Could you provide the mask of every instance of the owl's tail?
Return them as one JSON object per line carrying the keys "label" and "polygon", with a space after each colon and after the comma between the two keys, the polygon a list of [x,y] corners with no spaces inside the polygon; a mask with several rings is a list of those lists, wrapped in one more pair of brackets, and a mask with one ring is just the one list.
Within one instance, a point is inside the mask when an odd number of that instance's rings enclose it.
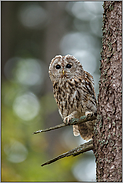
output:
{"label": "owl's tail", "polygon": [[79,136],[80,134],[78,127],[78,125],[73,125],[73,132],[74,136]]}
{"label": "owl's tail", "polygon": [[85,123],[80,124],[82,123],[78,124],[80,125],[73,125],[73,132],[75,136],[78,136],[80,134],[83,139],[86,140],[92,139],[94,127],[94,125],[96,121],[97,120],[92,120],[94,121],[89,121]]}

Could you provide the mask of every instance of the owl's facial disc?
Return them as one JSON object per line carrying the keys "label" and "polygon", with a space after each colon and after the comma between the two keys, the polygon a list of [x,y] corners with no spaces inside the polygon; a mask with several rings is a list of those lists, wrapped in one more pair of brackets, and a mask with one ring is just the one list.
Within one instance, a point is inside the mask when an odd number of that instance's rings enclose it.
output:
{"label": "owl's facial disc", "polygon": [[72,77],[70,76],[72,76],[74,71],[73,64],[73,63],[68,60],[67,62],[63,60],[61,61],[62,60],[59,61],[58,59],[54,65],[55,72],[54,72],[57,77],[58,78],[62,78],[63,79],[67,78],[67,79]]}
{"label": "owl's facial disc", "polygon": [[62,79],[63,77],[67,77],[67,74],[70,73],[66,70],[70,70],[70,69],[72,66],[72,64],[63,65],[65,64],[63,63],[61,64],[57,64],[55,67],[56,70],[59,70],[57,72],[61,75]]}
{"label": "owl's facial disc", "polygon": [[54,58],[53,58],[49,68],[49,72],[51,80],[54,81],[54,80],[57,81],[62,80],[60,79],[66,80],[71,79],[76,75],[80,74],[81,75],[83,69],[79,61],[74,57],[70,55],[63,56],[59,55],[58,55]]}

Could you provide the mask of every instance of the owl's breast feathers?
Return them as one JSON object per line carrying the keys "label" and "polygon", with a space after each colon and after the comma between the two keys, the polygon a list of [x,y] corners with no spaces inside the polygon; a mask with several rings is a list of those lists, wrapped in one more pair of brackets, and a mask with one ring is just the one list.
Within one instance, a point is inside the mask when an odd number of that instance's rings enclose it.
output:
{"label": "owl's breast feathers", "polygon": [[71,113],[76,110],[81,113],[88,111],[88,110],[94,112],[96,111],[96,98],[93,85],[93,78],[89,73],[85,72],[85,74],[81,77],[82,76],[76,77],[78,76],[71,78],[73,79],[68,79],[66,78],[53,83],[53,88],[54,96],[58,106],[60,113],[62,117],[63,118],[67,116]]}

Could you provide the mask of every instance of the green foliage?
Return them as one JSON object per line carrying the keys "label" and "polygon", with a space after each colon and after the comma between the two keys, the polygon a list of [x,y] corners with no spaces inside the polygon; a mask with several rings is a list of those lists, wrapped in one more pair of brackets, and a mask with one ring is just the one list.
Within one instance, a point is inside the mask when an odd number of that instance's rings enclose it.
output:
{"label": "green foliage", "polygon": [[[7,82],[3,82],[2,89],[2,181],[59,181],[71,181],[75,180],[70,170],[72,164],[76,161],[75,158],[66,158],[51,165],[44,167],[39,166],[47,160],[51,158],[47,153],[47,149],[50,145],[46,137],[47,134],[36,135],[32,135],[33,131],[39,128],[40,123],[42,127],[44,122],[42,112],[35,118],[31,121],[26,123],[15,114],[13,108],[13,103],[17,95],[17,94],[21,87],[18,85]],[[44,97],[40,98],[40,102],[48,101],[52,102],[52,110],[47,102],[44,106],[43,111],[46,111],[46,107],[48,112],[49,113],[56,109],[56,107],[53,103],[51,94],[46,94]],[[13,155],[15,160],[17,156],[21,156],[24,152],[22,150],[19,154],[16,148],[18,147],[21,150],[20,144],[26,149],[27,155],[23,161],[19,162],[11,162]],[[56,149],[55,156],[59,154],[56,154],[62,150]]]}

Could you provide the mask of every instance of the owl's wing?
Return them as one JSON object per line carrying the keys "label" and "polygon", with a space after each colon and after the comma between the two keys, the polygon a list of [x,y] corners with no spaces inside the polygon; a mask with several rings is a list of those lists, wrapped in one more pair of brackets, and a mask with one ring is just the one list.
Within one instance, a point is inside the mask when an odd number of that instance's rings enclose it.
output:
{"label": "owl's wing", "polygon": [[85,84],[87,89],[89,89],[90,93],[90,94],[94,95],[94,96],[96,100],[96,96],[94,88],[94,80],[92,75],[86,71],[85,72],[85,82],[86,80]]}
{"label": "owl's wing", "polygon": [[80,134],[79,130],[78,129],[78,125],[73,125],[73,132],[74,136],[79,136]]}

